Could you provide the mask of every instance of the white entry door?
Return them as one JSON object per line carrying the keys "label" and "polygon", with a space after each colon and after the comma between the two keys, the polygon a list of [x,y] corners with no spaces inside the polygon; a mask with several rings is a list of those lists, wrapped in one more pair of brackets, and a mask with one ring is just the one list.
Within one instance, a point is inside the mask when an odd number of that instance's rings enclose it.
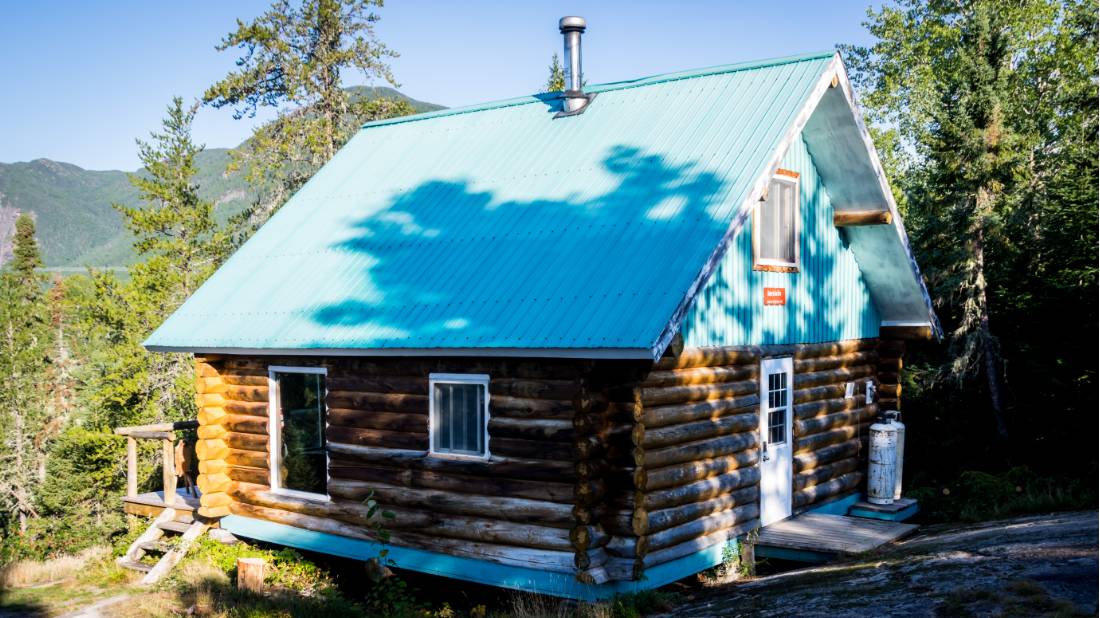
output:
{"label": "white entry door", "polygon": [[791,515],[792,503],[792,392],[793,370],[792,358],[767,358],[761,361],[760,382],[760,441],[761,445],[760,518],[762,526],[787,518]]}

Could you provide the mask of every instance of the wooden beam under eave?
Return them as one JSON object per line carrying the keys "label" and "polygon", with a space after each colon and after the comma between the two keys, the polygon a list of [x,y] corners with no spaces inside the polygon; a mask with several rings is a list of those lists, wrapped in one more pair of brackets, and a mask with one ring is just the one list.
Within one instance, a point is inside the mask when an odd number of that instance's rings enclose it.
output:
{"label": "wooden beam under eave", "polygon": [[847,211],[841,211],[839,210],[834,212],[834,226],[841,227],[872,225],[880,225],[892,223],[892,216],[889,211],[881,210]]}
{"label": "wooden beam under eave", "polygon": [[927,324],[921,325],[884,325],[880,326],[880,339],[909,340],[930,340],[934,338],[934,334],[931,325]]}

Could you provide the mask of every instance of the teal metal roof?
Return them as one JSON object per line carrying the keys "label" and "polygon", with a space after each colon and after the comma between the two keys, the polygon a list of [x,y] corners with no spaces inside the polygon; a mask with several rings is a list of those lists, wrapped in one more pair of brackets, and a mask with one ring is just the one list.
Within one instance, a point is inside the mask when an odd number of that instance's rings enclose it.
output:
{"label": "teal metal roof", "polygon": [[502,353],[651,356],[721,243],[744,215],[742,205],[771,163],[835,55],[827,53],[708,69],[591,87],[597,96],[582,115],[554,119],[561,103],[546,94],[368,124],[145,342],[153,350],[441,353],[478,350]]}

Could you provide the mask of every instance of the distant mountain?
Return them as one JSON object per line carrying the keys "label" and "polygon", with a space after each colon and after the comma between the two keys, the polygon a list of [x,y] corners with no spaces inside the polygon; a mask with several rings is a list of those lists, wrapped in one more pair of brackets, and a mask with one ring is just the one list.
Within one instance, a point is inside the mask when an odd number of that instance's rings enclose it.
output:
{"label": "distant mountain", "polygon": [[[15,219],[20,212],[31,212],[36,221],[37,233],[46,265],[55,267],[124,266],[135,262],[130,236],[123,227],[121,218],[110,204],[117,203],[133,206],[139,205],[137,192],[129,183],[126,172],[86,170],[76,165],[44,159],[28,162],[0,163],[0,265],[9,259]],[[247,206],[251,198],[248,187],[240,174],[225,175],[230,149],[208,148],[197,157],[197,179],[203,198],[214,201],[219,219],[223,220]],[[443,109],[443,106],[415,100],[392,88],[357,86],[349,89],[353,97],[394,98],[408,101],[418,113]]]}
{"label": "distant mountain", "polygon": [[417,113],[422,113],[444,109],[446,109],[445,106],[427,102],[420,101],[407,96],[399,91],[389,87],[357,86],[346,88],[353,99],[360,98],[364,98],[375,99],[379,98],[390,99],[395,99],[408,102]]}

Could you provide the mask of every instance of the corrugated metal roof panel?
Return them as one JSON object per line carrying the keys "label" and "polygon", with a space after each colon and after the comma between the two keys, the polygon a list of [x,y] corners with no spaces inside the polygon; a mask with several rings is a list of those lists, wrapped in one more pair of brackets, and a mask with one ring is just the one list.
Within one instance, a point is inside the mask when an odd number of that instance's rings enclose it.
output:
{"label": "corrugated metal roof panel", "polygon": [[594,87],[598,96],[582,115],[554,120],[560,104],[545,96],[368,124],[145,342],[152,348],[313,350],[508,349],[650,350],[720,240],[833,56],[819,55],[733,66]]}

